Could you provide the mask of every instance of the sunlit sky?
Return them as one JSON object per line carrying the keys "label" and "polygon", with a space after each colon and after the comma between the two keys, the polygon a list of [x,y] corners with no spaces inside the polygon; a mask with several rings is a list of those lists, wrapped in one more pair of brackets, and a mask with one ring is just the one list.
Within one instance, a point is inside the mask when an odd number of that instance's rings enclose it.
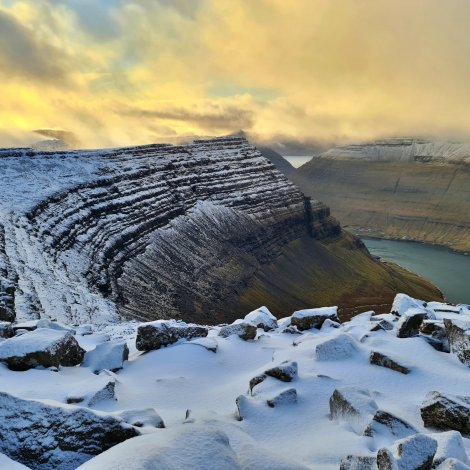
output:
{"label": "sunlit sky", "polygon": [[470,140],[470,0],[45,0],[0,0],[0,146],[25,146],[46,137],[64,136],[76,146],[95,147],[178,141],[194,135],[222,135],[243,129],[256,142],[283,144],[295,142],[308,147],[390,136],[426,136]]}

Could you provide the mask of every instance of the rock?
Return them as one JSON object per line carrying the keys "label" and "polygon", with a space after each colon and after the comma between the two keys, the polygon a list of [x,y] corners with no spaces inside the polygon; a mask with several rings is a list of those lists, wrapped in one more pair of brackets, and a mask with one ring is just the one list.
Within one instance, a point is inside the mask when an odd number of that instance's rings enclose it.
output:
{"label": "rock", "polygon": [[377,321],[370,327],[370,331],[386,331],[393,330],[394,326],[391,322],[382,319],[382,320]]}
{"label": "rock", "polygon": [[377,464],[378,470],[431,470],[433,459],[437,449],[437,443],[435,439],[423,434],[415,434],[415,435],[396,441],[390,450],[386,448],[380,449],[377,454]]}
{"label": "rock", "polygon": [[253,391],[254,387],[258,385],[263,382],[266,378],[267,376],[263,374],[264,375],[259,375],[252,378],[249,383],[249,389],[250,395],[253,395]]}
{"label": "rock", "polygon": [[123,363],[128,359],[129,350],[125,341],[118,340],[98,344],[93,350],[86,352],[82,365],[84,367],[89,367],[96,374],[105,369],[115,372],[123,367]]}
{"label": "rock", "polygon": [[114,415],[120,418],[127,423],[131,424],[132,426],[139,427],[166,428],[163,420],[157,412],[152,408],[147,408],[145,409],[127,410],[119,412]]}
{"label": "rock", "polygon": [[340,470],[377,470],[377,460],[376,456],[365,456],[349,455],[341,460],[340,466]]}
{"label": "rock", "polygon": [[355,341],[352,337],[347,334],[343,333],[333,338],[328,339],[316,345],[315,351],[316,359],[325,361],[334,360],[342,360],[353,356],[358,350],[356,346]]}
{"label": "rock", "polygon": [[58,330],[63,331],[68,331],[73,335],[75,335],[76,331],[72,328],[66,326],[54,321],[52,321],[48,319],[41,319],[37,321],[36,326],[37,329],[42,328],[46,328]]}
{"label": "rock", "polygon": [[190,339],[196,337],[205,337],[208,333],[208,329],[204,327],[185,323],[173,320],[158,320],[153,322],[144,323],[140,325],[137,330],[136,345],[137,349],[141,351],[148,351],[157,349],[172,344],[181,339]]}
{"label": "rock", "polygon": [[258,328],[262,328],[266,331],[275,330],[278,326],[277,320],[275,316],[271,314],[267,307],[264,306],[251,312],[245,316],[244,320],[245,322],[253,325]]}
{"label": "rock", "polygon": [[372,364],[387,368],[403,374],[408,374],[410,371],[410,369],[406,367],[401,365],[387,356],[379,352],[371,351],[369,359],[371,364]]}
{"label": "rock", "polygon": [[241,395],[236,398],[236,404],[238,412],[238,418],[240,421],[248,418],[253,411],[254,411],[255,405],[248,397],[244,395]]}
{"label": "rock", "polygon": [[0,321],[0,338],[6,338],[4,339],[10,338],[14,335],[14,331],[12,327],[12,324],[9,322]]}
{"label": "rock", "polygon": [[236,323],[228,325],[222,327],[219,332],[219,336],[226,338],[232,335],[238,335],[242,339],[246,341],[248,340],[252,340],[256,338],[257,331],[256,327],[250,324],[243,322],[239,322],[241,323]]}
{"label": "rock", "polygon": [[443,323],[438,321],[432,320],[424,320],[421,325],[420,328],[419,332],[426,335],[430,335],[436,332],[441,332],[441,334],[445,335],[445,329]]}
{"label": "rock", "polygon": [[115,380],[111,379],[104,388],[100,390],[92,396],[87,405],[91,407],[102,401],[109,400],[116,400],[115,395]]}
{"label": "rock", "polygon": [[80,336],[82,336],[91,335],[93,332],[93,325],[89,324],[85,324],[78,326],[76,329],[76,334]]}
{"label": "rock", "polygon": [[211,352],[216,353],[218,349],[218,343],[216,338],[212,337],[203,337],[201,338],[195,338],[190,340],[189,344],[200,346]]}
{"label": "rock", "polygon": [[362,435],[374,438],[383,435],[391,436],[395,439],[401,439],[414,434],[418,432],[412,425],[390,413],[379,409],[375,414],[371,421],[364,431]]}
{"label": "rock", "polygon": [[298,366],[296,362],[290,361],[286,361],[277,366],[267,370],[263,373],[268,376],[273,377],[279,380],[286,382],[290,382],[297,377],[298,373]]}
{"label": "rock", "polygon": [[20,330],[34,331],[37,327],[37,324],[40,320],[29,320],[31,321],[27,321],[15,323],[12,326],[15,331]]}
{"label": "rock", "polygon": [[61,405],[50,401],[46,403],[37,401],[20,399],[6,393],[0,393],[0,451],[11,458],[35,469],[44,470],[55,468],[66,470],[71,470],[96,455],[125,440],[139,435],[138,431],[127,423],[120,419],[107,414],[69,405]]}
{"label": "rock", "polygon": [[400,317],[397,326],[397,336],[400,338],[407,338],[412,337],[418,335],[420,327],[423,321],[426,317],[426,312],[421,309],[410,309]]}
{"label": "rock", "polygon": [[285,405],[297,403],[297,392],[295,388],[291,388],[282,391],[273,398],[267,400],[268,406],[272,408]]}
{"label": "rock", "polygon": [[424,336],[424,335],[420,337],[422,338],[432,347],[437,351],[447,353],[451,352],[450,351],[449,345],[447,339],[443,340],[436,339],[435,337],[429,336]]}
{"label": "rock", "polygon": [[437,470],[470,470],[470,466],[457,459],[453,458],[449,458],[442,462],[439,466],[435,467],[436,469]]}
{"label": "rock", "polygon": [[452,458],[457,460],[466,465],[470,465],[470,462],[466,453],[464,443],[461,434],[456,431],[449,431],[432,435],[437,440],[438,444],[437,450],[433,462],[433,468],[438,466],[448,459]]}
{"label": "rock", "polygon": [[329,319],[339,323],[339,318],[337,312],[338,308],[336,307],[329,307],[317,308],[301,310],[294,312],[291,318],[291,324],[297,327],[300,331],[307,330],[313,328],[321,328],[325,320]]}
{"label": "rock", "polygon": [[99,376],[94,381],[87,379],[84,384],[66,397],[66,404],[82,404],[86,406],[93,406],[102,401],[109,400],[116,400],[115,395],[115,379],[104,376]]}
{"label": "rock", "polygon": [[470,397],[466,397],[449,395],[445,395],[437,391],[433,391],[428,393],[421,407],[421,415],[425,427],[433,428],[441,430],[453,430],[458,431],[465,435],[470,435]]}
{"label": "rock", "polygon": [[345,421],[352,424],[356,432],[362,432],[368,420],[374,415],[378,408],[376,403],[372,397],[369,391],[354,387],[344,387],[335,390],[330,398],[329,403],[331,418],[338,421]]}
{"label": "rock", "polygon": [[450,351],[457,356],[462,363],[470,367],[470,322],[457,320],[444,319],[444,325],[449,343]]}
{"label": "rock", "polygon": [[25,370],[39,366],[47,367],[72,366],[80,364],[85,353],[70,332],[66,331],[41,328],[6,340],[0,344],[0,361],[7,363],[8,367],[13,370]]}
{"label": "rock", "polygon": [[341,324],[328,318],[323,322],[323,323],[320,329],[323,331],[324,331],[330,328],[334,328],[336,329],[341,327]]}
{"label": "rock", "polygon": [[419,309],[424,310],[424,302],[420,300],[412,298],[406,294],[402,293],[398,293],[395,297],[392,305],[391,312],[400,316],[404,314],[411,309]]}

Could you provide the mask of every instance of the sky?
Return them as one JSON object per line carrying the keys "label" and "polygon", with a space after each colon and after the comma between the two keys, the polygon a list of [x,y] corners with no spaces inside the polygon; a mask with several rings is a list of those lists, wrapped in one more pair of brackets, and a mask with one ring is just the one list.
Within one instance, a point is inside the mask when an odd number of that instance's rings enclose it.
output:
{"label": "sky", "polygon": [[469,0],[80,0],[0,0],[0,146],[26,146],[45,138],[62,138],[75,147],[104,147],[178,141],[197,136],[225,135],[243,129],[253,141],[288,150],[296,146],[307,151],[330,145],[393,136],[417,136],[470,141],[470,67]]}

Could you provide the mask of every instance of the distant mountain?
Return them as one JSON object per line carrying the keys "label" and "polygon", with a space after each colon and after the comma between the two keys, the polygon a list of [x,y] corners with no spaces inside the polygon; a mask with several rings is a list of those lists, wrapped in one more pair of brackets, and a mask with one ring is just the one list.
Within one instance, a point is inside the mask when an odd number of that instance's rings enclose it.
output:
{"label": "distant mountain", "polygon": [[470,251],[470,144],[407,138],[395,138],[333,148],[317,156],[289,177],[310,197],[321,197],[343,224],[356,234],[397,239],[404,238],[447,246],[459,251]]}
{"label": "distant mountain", "polygon": [[267,147],[258,147],[258,148],[262,155],[273,163],[280,172],[287,176],[288,176],[296,170],[282,155]]}
{"label": "distant mountain", "polygon": [[398,267],[379,262],[372,257],[359,240],[344,232],[323,204],[308,198],[241,136],[196,141],[184,146],[158,145],[91,151],[42,152],[25,149],[0,149],[0,319],[22,319],[51,318],[71,324],[83,322],[108,323],[123,317],[138,319],[176,318],[210,324],[232,321],[243,312],[266,304],[276,315],[284,315],[299,308],[338,304],[346,314],[355,313],[364,306],[388,311],[394,295],[401,291],[426,299],[441,299],[441,293],[427,281]]}

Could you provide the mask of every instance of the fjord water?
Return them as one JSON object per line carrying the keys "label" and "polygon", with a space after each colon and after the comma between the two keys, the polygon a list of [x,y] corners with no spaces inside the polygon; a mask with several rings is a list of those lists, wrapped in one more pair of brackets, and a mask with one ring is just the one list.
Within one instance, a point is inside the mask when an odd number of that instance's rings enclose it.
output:
{"label": "fjord water", "polygon": [[380,239],[370,239],[364,238],[363,241],[372,254],[396,263],[428,279],[441,289],[447,301],[453,303],[470,303],[470,256],[452,252],[442,247],[408,241],[400,241]]}

